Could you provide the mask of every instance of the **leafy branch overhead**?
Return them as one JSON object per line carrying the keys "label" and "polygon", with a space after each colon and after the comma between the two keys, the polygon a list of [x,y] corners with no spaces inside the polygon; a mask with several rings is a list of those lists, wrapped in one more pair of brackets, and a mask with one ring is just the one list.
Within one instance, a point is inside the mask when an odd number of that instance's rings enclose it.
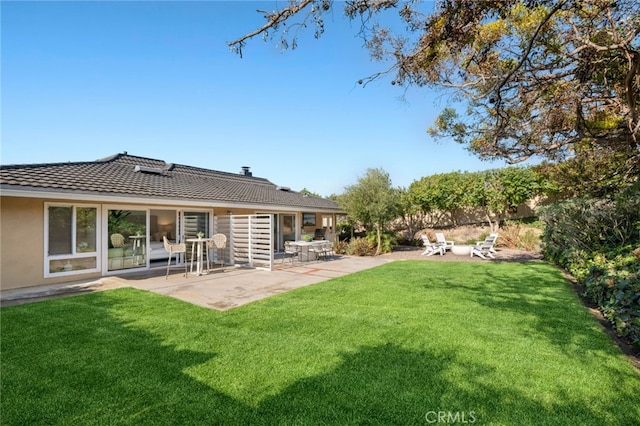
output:
{"label": "leafy branch overhead", "polygon": [[[402,2],[395,0],[362,0],[344,2],[344,12],[350,19],[359,19],[361,26],[360,35],[366,38],[366,45],[375,59],[393,61],[393,69],[368,77],[373,80],[391,71],[393,84],[437,87],[450,90],[451,100],[463,104],[463,110],[447,107],[428,131],[434,136],[452,138],[483,158],[502,158],[511,163],[521,162],[535,156],[555,161],[579,156],[593,149],[608,155],[622,156],[625,160],[616,171],[624,179],[640,177],[640,4],[635,0],[538,0]],[[266,40],[279,35],[282,49],[295,48],[299,29],[314,25],[316,38],[324,32],[324,17],[338,4],[325,0],[291,0],[278,11],[264,12],[265,25],[228,44],[233,50],[240,53],[248,40],[259,35]],[[405,23],[400,31],[395,31],[381,24],[390,12]]]}

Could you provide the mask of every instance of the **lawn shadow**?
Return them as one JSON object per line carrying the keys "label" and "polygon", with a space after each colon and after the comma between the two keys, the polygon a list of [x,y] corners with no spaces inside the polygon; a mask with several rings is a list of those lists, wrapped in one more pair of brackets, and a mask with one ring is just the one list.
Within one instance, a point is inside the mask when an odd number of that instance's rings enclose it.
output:
{"label": "lawn shadow", "polygon": [[[558,392],[552,403],[534,400],[512,387],[492,384],[493,369],[485,365],[459,360],[454,351],[413,351],[391,344],[372,347],[361,347],[356,352],[342,354],[342,360],[337,367],[327,373],[301,380],[259,405],[258,413],[266,424],[359,424],[376,425],[427,424],[442,413],[450,420],[458,418],[454,423],[541,425],[546,424],[622,424],[634,419],[633,412],[616,417],[614,405],[603,411],[596,411],[582,401],[571,400],[570,390]],[[464,369],[462,379],[451,371]]]}
{"label": "lawn shadow", "polygon": [[[424,424],[439,413],[480,424],[632,424],[639,414],[618,409],[613,401],[600,401],[597,408],[567,389],[559,389],[546,401],[535,399],[504,380],[495,381],[495,367],[459,357],[455,350],[422,344],[423,349],[409,349],[399,344],[385,343],[369,346],[358,346],[338,353],[339,361],[318,374],[292,381],[272,395],[262,395],[257,404],[250,405],[215,388],[215,380],[188,374],[195,367],[210,368],[221,356],[214,350],[194,350],[176,346],[162,334],[174,336],[190,332],[190,324],[209,324],[219,313],[193,306],[171,312],[179,301],[127,288],[3,309],[2,364],[2,424],[216,424],[228,425],[319,424]],[[237,377],[237,387],[255,386],[246,377]],[[189,335],[190,348],[200,347],[197,335]],[[245,335],[235,332],[234,340]],[[201,326],[198,332],[211,330]],[[292,366],[280,365],[283,371]],[[21,324],[20,330],[11,324]]]}
{"label": "lawn shadow", "polygon": [[[127,303],[139,303],[140,312],[148,309],[148,305],[166,300],[175,303],[167,298],[155,297],[138,300],[118,297],[138,290],[122,289],[5,308],[2,312],[2,378],[1,389],[3,425],[70,424],[211,424],[216,412],[224,413],[223,420],[242,419],[248,412],[247,407],[231,398],[190,377],[185,371],[190,367],[208,362],[217,357],[216,353],[180,349],[163,341],[160,337],[134,325],[132,320],[117,315],[119,305]],[[13,324],[26,325],[14,330]]]}
{"label": "lawn shadow", "polygon": [[[510,312],[521,316],[528,323],[532,323],[536,332],[567,355],[580,359],[591,357],[606,357],[619,354],[616,349],[628,356],[633,354],[622,350],[615,339],[606,331],[606,325],[599,321],[590,313],[573,286],[557,268],[542,262],[528,262],[519,264],[519,271],[515,275],[511,265],[506,265],[506,270],[498,262],[476,271],[476,280],[472,283],[462,283],[454,277],[444,277],[440,285],[453,290],[464,290],[465,297],[480,305],[495,311],[497,318],[505,312]],[[529,332],[525,326],[517,330],[525,337]],[[622,374],[616,370],[613,374]],[[533,323],[527,319],[534,318]]]}

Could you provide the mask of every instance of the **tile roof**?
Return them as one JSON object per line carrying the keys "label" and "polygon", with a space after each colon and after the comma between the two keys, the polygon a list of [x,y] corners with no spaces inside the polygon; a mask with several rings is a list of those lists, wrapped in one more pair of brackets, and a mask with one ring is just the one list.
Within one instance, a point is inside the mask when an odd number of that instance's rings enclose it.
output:
{"label": "tile roof", "polygon": [[235,203],[315,209],[321,210],[340,211],[336,203],[331,200],[309,196],[277,186],[267,179],[176,164],[122,153],[90,162],[78,162],[0,166],[0,186],[3,190],[10,189],[36,190],[57,193],[71,193],[93,194],[101,196],[125,196],[192,201]]}

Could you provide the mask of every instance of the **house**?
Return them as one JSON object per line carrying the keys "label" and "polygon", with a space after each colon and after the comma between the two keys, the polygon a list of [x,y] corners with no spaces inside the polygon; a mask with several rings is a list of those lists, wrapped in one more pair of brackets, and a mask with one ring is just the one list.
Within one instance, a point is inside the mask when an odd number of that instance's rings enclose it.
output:
{"label": "house", "polygon": [[328,239],[334,238],[336,216],[342,212],[334,201],[302,194],[252,175],[249,167],[242,167],[241,173],[230,173],[177,164],[131,155],[126,152],[95,161],[0,166],[0,280],[3,290],[106,276],[167,265],[168,254],[163,245],[164,236],[171,241],[185,241],[201,232],[208,236],[214,233],[223,233],[228,236],[229,246],[219,255],[225,263],[272,267],[275,253],[283,249],[284,241],[300,239],[305,234],[323,234]]}

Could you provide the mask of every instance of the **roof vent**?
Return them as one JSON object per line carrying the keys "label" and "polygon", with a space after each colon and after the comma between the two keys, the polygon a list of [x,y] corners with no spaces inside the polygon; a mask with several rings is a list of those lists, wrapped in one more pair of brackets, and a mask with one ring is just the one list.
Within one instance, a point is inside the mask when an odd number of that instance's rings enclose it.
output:
{"label": "roof vent", "polygon": [[146,166],[136,165],[134,169],[135,172],[140,172],[152,174],[163,174],[163,170],[162,168],[150,167]]}
{"label": "roof vent", "polygon": [[291,191],[291,188],[290,187],[278,186],[277,185],[276,190],[285,191]]}
{"label": "roof vent", "polygon": [[251,177],[252,175],[252,173],[250,171],[250,167],[248,166],[243,166],[242,165],[240,174],[246,176]]}

